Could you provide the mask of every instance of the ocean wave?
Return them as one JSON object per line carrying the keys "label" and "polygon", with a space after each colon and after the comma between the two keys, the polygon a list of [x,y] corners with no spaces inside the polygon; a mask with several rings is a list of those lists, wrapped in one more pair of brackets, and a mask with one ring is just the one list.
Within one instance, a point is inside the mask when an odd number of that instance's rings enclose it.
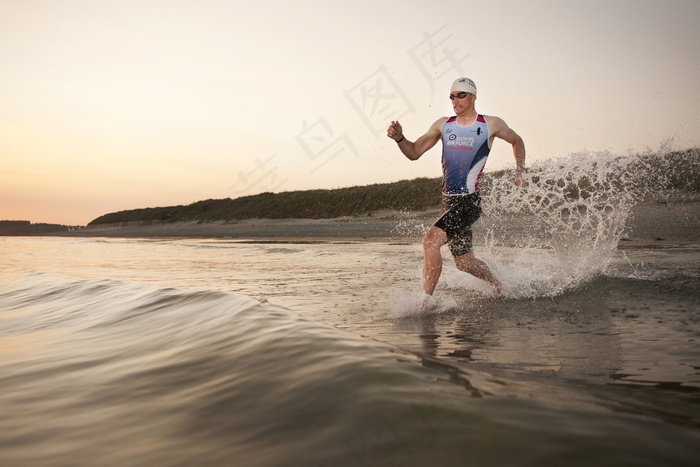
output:
{"label": "ocean wave", "polygon": [[[467,456],[480,464],[520,464],[521,454],[528,453],[531,466],[552,459],[571,463],[572,453],[593,452],[609,461],[632,459],[639,465],[652,465],[663,459],[683,462],[697,454],[696,437],[682,428],[622,415],[601,414],[587,394],[562,388],[546,389],[534,381],[523,381],[403,351],[398,348],[302,318],[286,308],[230,292],[154,288],[117,281],[65,281],[51,274],[0,279],[0,327],[3,337],[0,406],[0,446],[5,462],[57,465],[157,463],[163,465],[232,463],[250,465],[350,465],[399,463],[420,465],[432,461],[447,465],[458,465]],[[557,403],[537,397],[538,392],[568,394]],[[673,453],[655,449],[661,439],[677,448]],[[493,444],[509,446],[507,456]],[[605,441],[614,434],[615,446]],[[532,452],[532,444],[543,446]]]}

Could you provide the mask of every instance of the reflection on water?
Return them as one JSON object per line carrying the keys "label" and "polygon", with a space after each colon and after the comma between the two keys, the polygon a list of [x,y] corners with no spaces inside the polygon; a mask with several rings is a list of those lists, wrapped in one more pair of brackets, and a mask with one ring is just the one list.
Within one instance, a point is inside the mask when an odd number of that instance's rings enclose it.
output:
{"label": "reflection on water", "polygon": [[[700,250],[692,247],[668,251],[629,251],[616,254],[607,273],[567,294],[555,297],[496,299],[478,293],[479,282],[457,271],[446,258],[444,285],[435,293],[450,305],[441,313],[421,318],[393,318],[402,299],[416,296],[420,281],[421,253],[418,246],[375,243],[351,244],[244,244],[222,241],[181,241],[9,239],[0,242],[4,259],[3,272],[17,274],[41,271],[84,280],[110,279],[172,288],[231,291],[287,307],[304,317],[417,352],[465,362],[494,365],[526,371],[538,371],[600,383],[677,383],[689,387],[700,387],[697,364],[700,360],[696,343],[698,328],[697,310]],[[540,254],[510,271],[514,285],[524,281],[532,269],[551,260]]]}
{"label": "reflection on water", "polygon": [[[1,426],[10,427],[0,437],[3,458],[23,463],[68,465],[99,459],[104,463],[181,463],[275,465],[282,459],[307,465],[342,465],[435,462],[436,450],[443,465],[459,465],[467,455],[481,465],[506,464],[528,452],[527,465],[583,459],[639,465],[681,464],[697,456],[699,416],[693,402],[698,387],[697,348],[697,277],[692,274],[695,250],[674,251],[683,261],[666,256],[661,275],[641,265],[648,258],[642,250],[614,258],[604,274],[567,294],[533,297],[496,299],[484,295],[447,262],[445,282],[438,291],[445,311],[420,318],[396,316],[401,296],[410,302],[420,283],[421,255],[417,245],[373,244],[245,244],[221,241],[77,240],[25,238],[0,240],[0,302]],[[515,289],[528,278],[516,275],[545,261],[534,256],[530,263],[510,272]],[[503,445],[511,446],[511,457],[503,456]]]}

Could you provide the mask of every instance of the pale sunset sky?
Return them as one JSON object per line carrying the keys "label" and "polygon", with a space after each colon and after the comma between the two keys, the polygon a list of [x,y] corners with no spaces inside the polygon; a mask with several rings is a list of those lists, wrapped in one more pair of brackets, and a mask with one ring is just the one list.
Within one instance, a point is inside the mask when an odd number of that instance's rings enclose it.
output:
{"label": "pale sunset sky", "polygon": [[[452,114],[448,87],[458,76],[470,76],[478,86],[477,111],[501,117],[525,139],[529,164],[574,153],[607,151],[622,155],[656,149],[670,140],[677,149],[700,146],[700,0],[439,1],[383,0],[341,2],[306,0],[0,0],[0,219],[83,225],[103,214],[126,209],[175,205],[258,193],[363,185],[441,175],[439,144],[415,163],[406,160],[385,133],[389,121],[399,119],[409,140],[419,138],[438,117]],[[486,171],[515,166],[510,146],[496,140]]]}

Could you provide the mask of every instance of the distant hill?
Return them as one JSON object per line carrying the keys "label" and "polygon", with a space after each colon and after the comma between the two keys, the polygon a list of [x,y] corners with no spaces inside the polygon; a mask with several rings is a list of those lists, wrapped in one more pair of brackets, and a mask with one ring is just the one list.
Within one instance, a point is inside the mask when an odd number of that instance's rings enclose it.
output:
{"label": "distant hill", "polygon": [[383,210],[420,210],[439,207],[442,180],[438,178],[420,178],[414,180],[383,184],[327,190],[313,190],[276,193],[264,193],[232,199],[212,199],[198,202],[185,206],[147,208],[123,211],[104,215],[92,221],[88,225],[110,224],[131,221],[151,221],[170,222],[189,221],[206,222],[224,220],[259,218],[279,219],[288,218],[305,218],[318,219],[360,215]]}
{"label": "distant hill", "polygon": [[[103,215],[90,222],[90,226],[128,222],[132,221],[169,223],[176,222],[200,222],[223,221],[256,218],[281,219],[290,218],[304,218],[317,219],[364,215],[383,210],[423,210],[440,207],[441,178],[419,178],[400,182],[327,190],[323,189],[277,193],[264,193],[232,199],[211,199],[180,206],[147,208],[122,211]],[[638,182],[651,184],[658,191],[681,190],[695,193],[700,192],[700,149],[695,148],[668,154],[643,156],[638,159],[638,172],[646,174]],[[480,182],[480,190],[487,195],[494,180],[503,177],[508,171],[496,171],[484,174]],[[659,167],[656,171],[648,171],[647,166]],[[572,187],[572,193],[577,192],[576,187]]]}
{"label": "distant hill", "polygon": [[41,235],[72,230],[77,227],[55,224],[51,224],[41,223],[33,224],[29,221],[2,220],[0,223],[0,236],[20,236]]}

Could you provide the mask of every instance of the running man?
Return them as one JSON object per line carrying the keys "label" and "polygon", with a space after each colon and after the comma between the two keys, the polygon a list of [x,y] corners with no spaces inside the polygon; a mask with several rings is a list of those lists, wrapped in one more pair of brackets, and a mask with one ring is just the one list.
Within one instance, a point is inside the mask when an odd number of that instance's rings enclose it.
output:
{"label": "running man", "polygon": [[450,93],[455,116],[439,118],[423,136],[412,142],[405,138],[401,124],[393,120],[387,130],[387,136],[395,141],[404,155],[414,162],[441,140],[443,145],[442,160],[443,172],[442,215],[423,237],[424,262],[423,273],[423,293],[433,295],[442,270],[441,246],[448,244],[458,269],[490,283],[498,294],[502,293],[501,284],[484,262],[475,257],[472,251],[472,225],[481,215],[481,206],[478,184],[495,137],[511,143],[516,163],[514,184],[524,186],[526,182],[523,178],[526,152],[523,139],[500,118],[478,114],[475,108],[477,89],[472,79],[461,77],[453,83]]}

